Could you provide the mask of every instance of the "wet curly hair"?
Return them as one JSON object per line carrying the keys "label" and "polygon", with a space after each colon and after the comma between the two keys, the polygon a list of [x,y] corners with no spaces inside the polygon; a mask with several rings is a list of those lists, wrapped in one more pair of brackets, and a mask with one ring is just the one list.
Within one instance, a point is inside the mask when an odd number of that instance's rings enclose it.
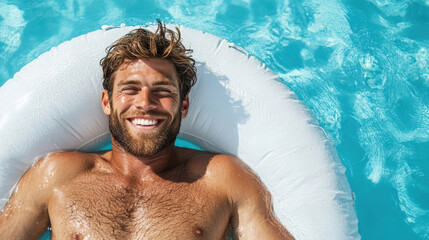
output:
{"label": "wet curly hair", "polygon": [[110,97],[113,89],[113,83],[116,73],[122,64],[135,61],[146,58],[159,58],[166,59],[172,62],[175,68],[179,78],[179,83],[181,94],[181,100],[184,100],[191,88],[196,82],[196,73],[195,60],[191,57],[192,50],[185,48],[181,41],[181,35],[180,30],[176,27],[176,32],[167,28],[161,20],[157,19],[158,27],[154,33],[148,30],[141,28],[134,30],[119,39],[106,49],[106,56],[100,61],[103,71],[103,88],[108,91]]}

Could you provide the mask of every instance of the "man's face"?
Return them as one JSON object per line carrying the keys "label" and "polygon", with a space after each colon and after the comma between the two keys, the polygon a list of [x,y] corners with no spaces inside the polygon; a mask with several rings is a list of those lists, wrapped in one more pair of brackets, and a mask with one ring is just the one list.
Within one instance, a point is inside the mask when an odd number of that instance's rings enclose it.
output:
{"label": "man's face", "polygon": [[177,74],[173,64],[167,60],[151,58],[153,59],[144,59],[129,63],[123,64],[116,74],[113,86],[112,96],[110,98],[104,89],[102,100],[104,113],[109,116],[109,126],[113,139],[123,147],[128,152],[136,156],[143,157],[151,157],[170,145],[174,143],[180,128],[181,118],[186,116],[189,104],[188,97],[183,101],[180,100],[180,92]]}

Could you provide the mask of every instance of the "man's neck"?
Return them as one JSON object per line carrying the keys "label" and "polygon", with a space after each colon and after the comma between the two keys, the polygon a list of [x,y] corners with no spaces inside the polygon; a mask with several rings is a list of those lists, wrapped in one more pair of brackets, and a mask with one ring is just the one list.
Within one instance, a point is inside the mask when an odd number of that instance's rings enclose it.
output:
{"label": "man's neck", "polygon": [[114,168],[118,170],[126,176],[133,177],[143,178],[154,174],[158,175],[170,169],[177,164],[176,155],[176,150],[174,144],[172,144],[153,156],[149,157],[135,156],[125,150],[122,146],[112,139],[112,149],[110,161]]}

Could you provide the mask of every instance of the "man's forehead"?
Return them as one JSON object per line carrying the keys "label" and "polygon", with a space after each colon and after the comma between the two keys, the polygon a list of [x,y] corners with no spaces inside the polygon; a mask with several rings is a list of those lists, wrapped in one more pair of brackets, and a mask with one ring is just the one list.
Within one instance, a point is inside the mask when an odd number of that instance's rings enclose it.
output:
{"label": "man's forehead", "polygon": [[145,59],[140,59],[133,61],[127,60],[122,64],[118,70],[115,75],[116,83],[117,85],[130,84],[138,84],[135,76],[141,75],[145,76],[149,75],[156,76],[156,80],[154,83],[158,85],[164,84],[178,86],[179,84],[179,80],[177,72],[172,62],[168,60],[159,58],[147,58]]}

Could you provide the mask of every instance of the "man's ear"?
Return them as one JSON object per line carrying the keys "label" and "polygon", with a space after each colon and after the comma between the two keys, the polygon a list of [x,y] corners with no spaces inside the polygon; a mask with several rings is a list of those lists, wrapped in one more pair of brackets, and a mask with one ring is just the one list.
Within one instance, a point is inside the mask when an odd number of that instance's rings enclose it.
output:
{"label": "man's ear", "polygon": [[182,108],[181,110],[182,118],[185,118],[188,112],[189,108],[189,97],[187,94],[185,98],[182,102]]}
{"label": "man's ear", "polygon": [[106,115],[110,115],[111,114],[111,110],[109,95],[107,90],[103,90],[102,93],[101,102],[103,111]]}

